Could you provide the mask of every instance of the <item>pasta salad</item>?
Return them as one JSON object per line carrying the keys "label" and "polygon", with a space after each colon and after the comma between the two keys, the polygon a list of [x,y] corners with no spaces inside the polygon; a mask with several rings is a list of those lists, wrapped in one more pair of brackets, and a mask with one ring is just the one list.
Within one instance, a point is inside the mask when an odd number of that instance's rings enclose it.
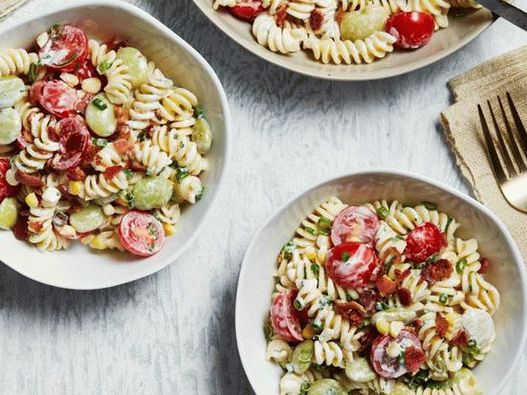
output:
{"label": "pasta salad", "polygon": [[0,228],[13,230],[17,238],[26,240],[41,250],[50,251],[66,249],[74,239],[96,250],[115,249],[141,256],[151,256],[161,249],[166,237],[174,233],[182,205],[196,203],[205,191],[199,176],[209,167],[204,155],[211,149],[212,132],[197,98],[192,92],[177,86],[137,49],[120,40],[103,43],[91,38],[80,28],[69,24],[56,24],[36,38],[36,46],[30,51],[21,48],[0,50]]}
{"label": "pasta salad", "polygon": [[213,0],[213,8],[218,9],[225,9],[237,18],[251,23],[253,36],[258,43],[273,52],[284,54],[291,54],[304,50],[314,59],[326,64],[353,64],[370,63],[385,56],[396,48],[402,50],[416,49],[425,45],[429,42],[435,30],[448,27],[448,16],[451,8],[481,8],[474,0]]}
{"label": "pasta salad", "polygon": [[404,206],[399,202],[377,201],[358,206],[348,206],[335,196],[315,209],[301,224],[292,239],[285,244],[278,257],[269,320],[266,325],[267,358],[279,364],[284,370],[279,389],[281,395],[408,394],[438,394],[471,395],[482,394],[471,369],[485,358],[496,338],[492,316],[499,307],[500,297],[497,289],[484,278],[491,262],[479,255],[477,240],[464,240],[456,236],[459,224],[431,203],[423,203],[414,207]]}

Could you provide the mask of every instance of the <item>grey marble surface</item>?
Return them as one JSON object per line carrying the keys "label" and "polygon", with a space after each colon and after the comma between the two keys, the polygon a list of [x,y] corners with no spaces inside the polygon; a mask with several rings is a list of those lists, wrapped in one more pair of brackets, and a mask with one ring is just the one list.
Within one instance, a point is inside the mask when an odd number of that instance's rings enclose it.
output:
{"label": "grey marble surface", "polygon": [[[0,394],[246,394],[252,392],[243,372],[236,348],[234,329],[234,308],[237,279],[243,255],[253,233],[286,200],[313,184],[335,174],[359,168],[383,166],[407,170],[426,175],[468,193],[438,126],[438,115],[449,103],[450,98],[446,85],[448,79],[490,58],[527,43],[527,34],[501,20],[464,49],[430,67],[395,79],[361,83],[333,83],[303,77],[266,64],[231,41],[212,25],[189,0],[132,0],[188,41],[209,61],[223,83],[230,101],[234,124],[234,142],[231,171],[208,224],[190,250],[170,267],[148,278],[116,288],[92,292],[77,292],[51,288],[24,278],[3,265],[0,270]],[[11,23],[18,15],[27,15],[61,1],[33,0],[1,24]],[[503,394],[527,394],[527,379],[520,368]]]}

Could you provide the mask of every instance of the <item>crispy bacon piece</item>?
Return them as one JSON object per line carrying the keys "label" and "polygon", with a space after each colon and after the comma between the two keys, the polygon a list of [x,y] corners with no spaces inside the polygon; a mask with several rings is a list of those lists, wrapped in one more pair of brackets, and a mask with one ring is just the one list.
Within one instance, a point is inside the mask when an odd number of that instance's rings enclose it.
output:
{"label": "crispy bacon piece", "polygon": [[15,176],[16,180],[25,185],[37,188],[42,187],[43,184],[40,176],[36,175],[33,175],[21,172],[18,169],[15,174]]}
{"label": "crispy bacon piece", "polygon": [[397,286],[396,282],[390,279],[387,275],[383,275],[383,276],[378,278],[375,283],[376,286],[382,296],[385,297],[391,295],[396,292],[396,286]]}
{"label": "crispy bacon piece", "polygon": [[287,7],[285,4],[281,4],[277,10],[275,14],[275,15],[277,26],[282,27],[283,27],[287,17]]}
{"label": "crispy bacon piece", "polygon": [[411,273],[411,269],[409,268],[403,271],[402,271],[398,269],[395,270],[395,273],[396,279],[399,284],[403,282]]}
{"label": "crispy bacon piece", "polygon": [[449,342],[451,346],[456,346],[462,348],[464,348],[468,346],[468,337],[465,331],[463,330],[459,330],[457,334],[453,337],[451,341]]}
{"label": "crispy bacon piece", "polygon": [[411,373],[415,373],[419,370],[420,366],[424,363],[426,359],[424,351],[420,348],[414,346],[410,346],[405,349],[405,363],[407,368]]}
{"label": "crispy bacon piece", "polygon": [[483,258],[480,262],[481,266],[479,270],[478,269],[478,273],[482,274],[486,274],[488,271],[491,265],[491,263],[487,258]]}
{"label": "crispy bacon piece", "polygon": [[408,289],[404,288],[399,288],[397,291],[397,293],[401,302],[404,306],[410,306],[412,301],[412,298],[411,293]]}
{"label": "crispy bacon piece", "polygon": [[27,240],[28,238],[28,222],[29,212],[26,210],[22,210],[19,214],[17,221],[13,229],[13,232],[15,236],[18,240]]}
{"label": "crispy bacon piece", "polygon": [[413,327],[416,333],[420,330],[423,325],[424,324],[422,320],[418,319],[415,319],[411,324]]}
{"label": "crispy bacon piece", "polygon": [[436,312],[435,322],[436,326],[436,330],[438,334],[441,338],[445,338],[447,332],[449,328],[449,324],[447,320],[440,314]]}
{"label": "crispy bacon piece", "polygon": [[375,303],[379,301],[380,297],[379,293],[374,289],[365,289],[359,296],[359,300],[358,298],[359,303],[363,306],[366,311],[370,313],[374,311]]}
{"label": "crispy bacon piece", "polygon": [[352,302],[337,302],[335,305],[335,309],[337,313],[342,315],[345,319],[349,320],[352,326],[360,326],[362,323],[366,314],[366,311],[363,306],[353,300]]}
{"label": "crispy bacon piece", "polygon": [[425,266],[421,273],[421,280],[428,282],[429,285],[431,285],[438,281],[440,281],[449,278],[453,271],[453,267],[449,261],[444,259],[437,260],[439,261],[429,263]]}
{"label": "crispy bacon piece", "polygon": [[324,18],[323,13],[318,9],[314,9],[311,13],[309,20],[310,25],[313,31],[317,31],[321,29],[323,22]]}
{"label": "crispy bacon piece", "polygon": [[115,115],[117,120],[118,128],[118,133],[119,131],[119,127],[124,126],[128,129],[126,125],[126,123],[129,119],[129,112],[121,106],[116,106],[115,109]]}
{"label": "crispy bacon piece", "polygon": [[127,140],[123,139],[118,139],[113,142],[113,143],[115,150],[121,155],[125,155],[129,153],[133,148],[133,144]]}
{"label": "crispy bacon piece", "polygon": [[94,96],[94,95],[90,93],[86,93],[77,101],[76,106],[77,113],[78,112],[84,114],[88,105],[91,101]]}
{"label": "crispy bacon piece", "polygon": [[70,180],[77,181],[82,181],[86,179],[86,175],[84,171],[79,167],[77,166],[78,167],[71,168],[66,171],[66,175]]}
{"label": "crispy bacon piece", "polygon": [[342,8],[338,8],[340,9],[335,13],[335,19],[336,21],[339,25],[340,26],[345,15],[346,15],[346,10],[345,12]]}
{"label": "crispy bacon piece", "polygon": [[36,233],[40,232],[43,228],[43,222],[38,221],[34,221],[30,223],[28,223],[28,230],[32,231],[32,232]]}
{"label": "crispy bacon piece", "polygon": [[107,168],[104,172],[104,177],[109,181],[113,179],[123,168],[122,166],[118,165],[114,166],[112,166]]}

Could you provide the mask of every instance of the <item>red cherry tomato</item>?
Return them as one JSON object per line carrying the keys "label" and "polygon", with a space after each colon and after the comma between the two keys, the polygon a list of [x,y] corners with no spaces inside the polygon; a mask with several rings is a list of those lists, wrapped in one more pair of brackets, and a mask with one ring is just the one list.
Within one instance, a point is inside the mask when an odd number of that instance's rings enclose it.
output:
{"label": "red cherry tomato", "polygon": [[89,54],[88,43],[88,39],[84,31],[76,27],[69,25],[54,25],[51,29],[47,43],[40,50],[39,55],[41,63],[47,65],[50,69],[63,72],[70,72],[75,70],[81,66]]}
{"label": "red cherry tomato", "polygon": [[411,231],[406,239],[407,245],[404,251],[405,256],[408,260],[416,263],[420,263],[426,261],[431,256],[438,253],[444,245],[444,239],[442,233],[433,223],[425,223]]}
{"label": "red cherry tomato", "polygon": [[5,178],[5,174],[10,167],[9,158],[0,158],[0,202],[2,202],[6,197],[10,197],[15,196],[18,192],[18,187],[15,187],[8,184]]}
{"label": "red cherry tomato", "polygon": [[160,251],[165,241],[165,233],[163,227],[159,221],[157,221],[153,215],[147,213],[136,211],[131,211],[123,217],[119,226],[119,240],[123,247],[129,252],[137,256],[146,257],[153,255]]}
{"label": "red cherry tomato", "polygon": [[251,22],[261,13],[265,10],[260,0],[248,0],[248,1],[237,3],[237,5],[233,7],[228,8],[229,12],[236,17],[242,20]]}
{"label": "red cherry tomato", "polygon": [[435,29],[435,19],[429,14],[412,10],[411,12],[403,12],[397,13],[390,17],[387,22],[385,28],[386,32],[394,36],[397,40],[394,46],[400,49],[416,49],[425,45],[430,41]]}
{"label": "red cherry tomato", "polygon": [[338,214],[332,226],[331,239],[334,245],[338,245],[345,242],[358,242],[367,244],[373,247],[375,236],[379,227],[379,221],[378,216],[366,207],[360,206],[349,206]]}
{"label": "red cherry tomato", "polygon": [[88,129],[79,117],[69,117],[58,122],[57,127],[60,137],[60,151],[53,159],[51,164],[54,169],[59,171],[63,171],[77,166],[81,163],[84,153],[89,150],[91,143],[91,138]]}
{"label": "red cherry tomato", "polygon": [[60,118],[64,118],[76,114],[76,106],[79,99],[76,90],[70,87],[62,81],[55,80],[48,82],[42,86],[42,90],[40,94],[34,93],[39,98],[39,102],[42,107],[50,113]]}
{"label": "red cherry tomato", "polygon": [[329,252],[325,266],[329,276],[336,284],[346,288],[361,287],[365,286],[370,281],[373,271],[377,266],[378,260],[375,251],[364,244],[355,242],[343,243],[331,249]]}
{"label": "red cherry tomato", "polygon": [[[372,344],[370,359],[372,365],[375,371],[382,377],[388,379],[394,379],[400,377],[410,371],[406,362],[401,361],[399,356],[393,358],[388,355],[387,349],[392,341],[396,341],[402,351],[406,351],[409,347],[414,355],[415,349],[423,355],[421,342],[414,333],[404,328],[395,339],[388,335],[379,335]],[[423,363],[419,360],[419,364]]]}
{"label": "red cherry tomato", "polygon": [[299,313],[294,309],[293,302],[296,296],[297,292],[293,290],[288,290],[287,292],[283,292],[275,296],[272,303],[270,315],[271,315],[271,321],[275,334],[287,341],[302,341],[303,337],[301,333],[301,329]]}

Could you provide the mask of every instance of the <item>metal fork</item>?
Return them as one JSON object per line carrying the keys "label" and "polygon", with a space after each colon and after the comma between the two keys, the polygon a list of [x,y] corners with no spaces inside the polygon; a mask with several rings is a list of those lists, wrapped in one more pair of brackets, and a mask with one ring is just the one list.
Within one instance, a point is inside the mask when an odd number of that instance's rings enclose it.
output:
{"label": "metal fork", "polygon": [[503,195],[510,205],[522,212],[527,212],[527,132],[511,96],[508,91],[506,95],[509,108],[513,121],[511,122],[504,105],[500,96],[498,98],[499,107],[504,121],[505,129],[499,127],[496,116],[496,112],[491,104],[490,100],[486,100],[491,115],[494,132],[492,134],[481,104],[477,104],[481,124],[489,158],[498,184]]}

